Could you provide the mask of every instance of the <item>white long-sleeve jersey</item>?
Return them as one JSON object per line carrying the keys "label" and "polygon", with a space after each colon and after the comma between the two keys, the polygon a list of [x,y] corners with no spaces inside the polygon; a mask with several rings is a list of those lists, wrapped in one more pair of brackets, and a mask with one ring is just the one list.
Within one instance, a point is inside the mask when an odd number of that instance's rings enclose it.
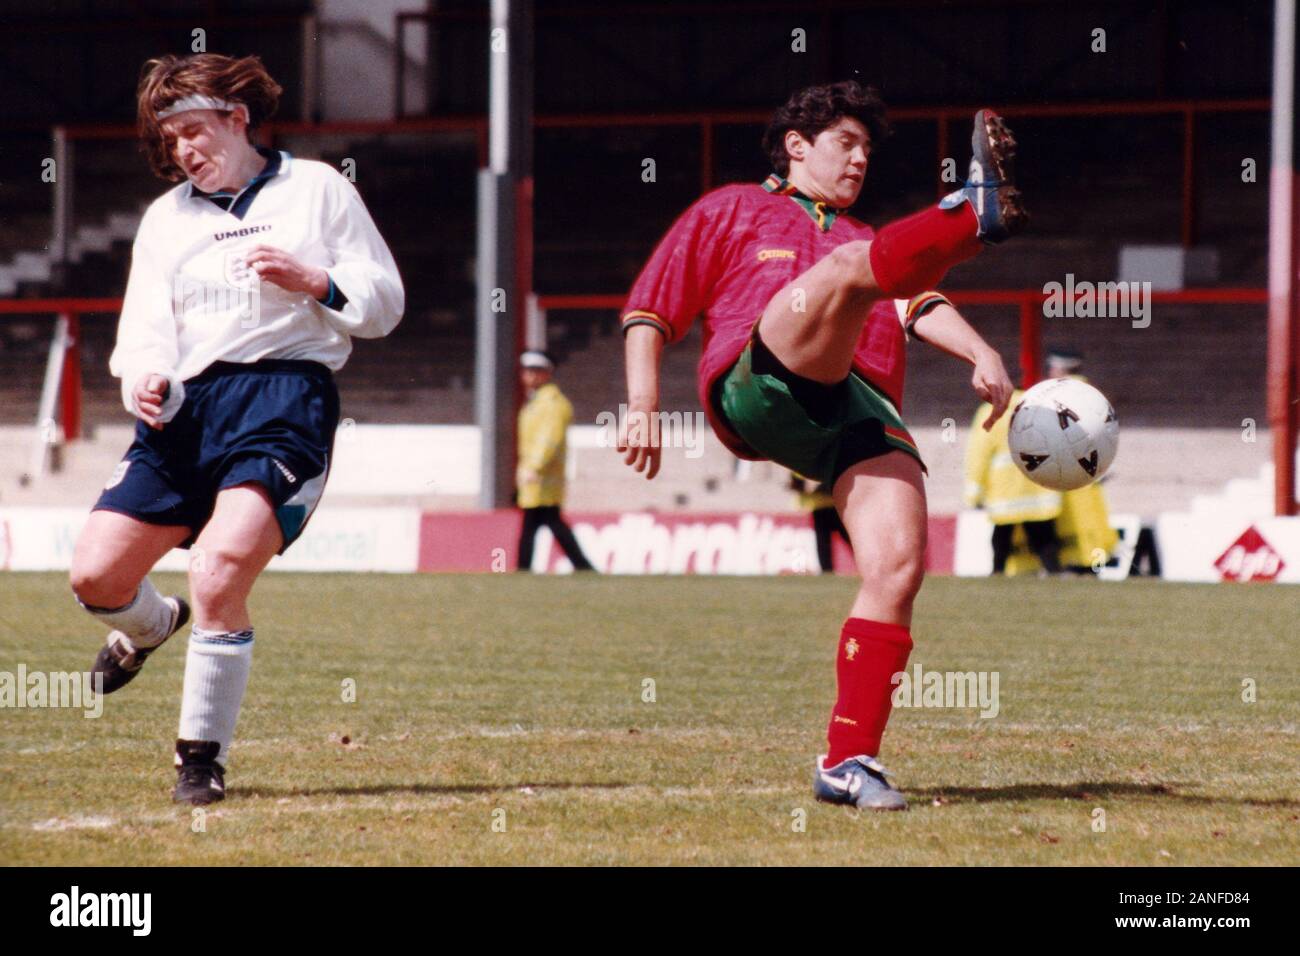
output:
{"label": "white long-sleeve jersey", "polygon": [[[120,378],[126,410],[136,413],[132,392],[139,377],[150,372],[166,376],[171,386],[162,418],[170,421],[184,400],[183,383],[217,361],[249,363],[266,358],[313,360],[337,371],[351,352],[351,337],[374,338],[386,335],[399,323],[405,304],[404,289],[395,262],[354,186],[327,163],[292,158],[282,151],[276,170],[264,179],[242,218],[218,206],[185,181],[155,200],[144,215],[134,243],[132,261],[110,372]],[[290,292],[257,277],[242,258],[257,243],[283,249],[303,262],[326,270],[336,291],[333,308],[305,293]],[[230,209],[241,208],[238,197]]]}

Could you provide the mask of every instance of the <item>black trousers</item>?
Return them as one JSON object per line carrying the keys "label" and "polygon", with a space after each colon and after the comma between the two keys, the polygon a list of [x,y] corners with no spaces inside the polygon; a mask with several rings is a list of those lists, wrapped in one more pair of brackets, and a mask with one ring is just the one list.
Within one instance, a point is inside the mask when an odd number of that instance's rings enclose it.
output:
{"label": "black trousers", "polygon": [[566,556],[577,570],[595,570],[582,551],[571,529],[563,520],[558,505],[522,509],[523,519],[518,547],[518,571],[530,571],[533,558],[536,532],[543,526],[549,528]]}
{"label": "black trousers", "polygon": [[[1019,526],[1024,528],[1030,548],[1038,558],[1043,568],[1050,573],[1060,572],[1059,553],[1060,547],[1055,528],[1055,519],[1049,519],[1044,521],[1026,522]],[[993,556],[994,560],[993,574],[1004,574],[1007,559],[1012,549],[1012,538],[1016,524],[994,525],[992,537]]]}
{"label": "black trousers", "polygon": [[812,513],[818,557],[822,573],[833,573],[832,538],[837,532],[847,544],[851,545],[845,528],[835,507],[816,508]]}

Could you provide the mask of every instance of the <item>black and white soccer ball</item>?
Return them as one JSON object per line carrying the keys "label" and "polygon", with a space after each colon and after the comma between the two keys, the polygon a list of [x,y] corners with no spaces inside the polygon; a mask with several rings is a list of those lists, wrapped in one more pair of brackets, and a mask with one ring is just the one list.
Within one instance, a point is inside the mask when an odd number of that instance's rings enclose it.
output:
{"label": "black and white soccer ball", "polygon": [[1045,380],[1030,388],[1015,407],[1009,425],[1009,444],[1012,457],[1021,472],[1033,482],[1053,490],[1068,491],[1083,487],[1101,478],[1113,461],[1118,447],[1118,422],[1113,408],[1101,392],[1089,384],[1075,379],[1062,378]]}

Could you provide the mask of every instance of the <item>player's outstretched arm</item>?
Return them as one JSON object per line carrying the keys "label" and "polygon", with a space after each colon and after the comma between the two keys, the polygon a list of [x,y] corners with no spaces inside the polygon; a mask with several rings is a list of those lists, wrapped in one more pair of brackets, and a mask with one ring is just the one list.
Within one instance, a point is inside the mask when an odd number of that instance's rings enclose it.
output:
{"label": "player's outstretched arm", "polygon": [[972,387],[979,397],[992,405],[992,411],[982,425],[985,430],[990,429],[1006,410],[1014,387],[1006,371],[1000,356],[959,313],[952,305],[942,303],[915,320],[912,329],[914,335],[937,348],[974,366],[971,382]]}
{"label": "player's outstretched arm", "polygon": [[647,479],[653,479],[659,470],[661,458],[657,420],[659,408],[659,376],[665,335],[650,325],[636,325],[627,329],[625,335],[625,357],[628,392],[627,415],[620,416],[618,450],[624,457],[624,462],[638,472],[644,472]]}

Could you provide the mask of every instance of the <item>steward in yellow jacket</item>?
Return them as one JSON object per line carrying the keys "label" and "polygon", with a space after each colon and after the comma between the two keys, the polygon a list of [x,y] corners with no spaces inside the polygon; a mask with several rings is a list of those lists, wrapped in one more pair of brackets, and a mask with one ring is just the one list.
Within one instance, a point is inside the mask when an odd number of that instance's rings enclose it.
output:
{"label": "steward in yellow jacket", "polygon": [[[1011,415],[1006,415],[987,433],[980,426],[991,408],[986,404],[977,411],[967,450],[964,495],[966,505],[985,509],[993,525],[994,572],[1023,573],[1033,571],[1036,563],[1053,572],[1061,566],[1091,570],[1097,557],[1106,560],[1118,542],[1118,534],[1111,526],[1104,493],[1099,483],[1063,493],[1040,487],[1022,474],[1012,460],[1007,439]],[[1081,355],[1063,350],[1049,354],[1050,377],[1071,377],[1086,381],[1081,375],[1070,374],[1081,365]],[[1024,392],[1017,390],[1010,401],[1013,409]]]}
{"label": "steward in yellow jacket", "polygon": [[[965,462],[964,502],[970,507],[980,507],[986,511],[991,522],[996,525],[1053,520],[1060,514],[1062,506],[1061,493],[1040,486],[1025,476],[1014,463],[1008,446],[1008,436],[1011,413],[1004,414],[986,433],[981,424],[990,414],[992,406],[985,402],[977,411],[970,431]],[[1015,408],[1025,393],[1017,389],[1012,395],[1009,408]]]}
{"label": "steward in yellow jacket", "polygon": [[518,418],[518,452],[517,483],[519,508],[529,508],[563,504],[565,489],[566,436],[573,417],[573,406],[552,380],[535,389],[520,411]]}
{"label": "steward in yellow jacket", "polygon": [[792,472],[790,478],[790,487],[796,494],[797,507],[811,515],[821,573],[826,574],[834,573],[833,560],[833,535],[838,534],[851,549],[852,545],[835,505],[832,494],[824,483],[815,483]]}
{"label": "steward in yellow jacket", "polygon": [[548,527],[576,571],[594,570],[560,512],[565,492],[566,436],[574,415],[572,405],[552,380],[554,363],[545,352],[529,350],[520,357],[521,379],[530,396],[519,412],[517,427],[517,448],[516,499],[523,516],[518,549],[518,570],[531,571],[536,533],[542,527]]}
{"label": "steward in yellow jacket", "polygon": [[[1119,541],[1118,532],[1111,526],[1105,494],[1099,481],[1082,488],[1064,493],[1061,513],[1057,520],[1057,530],[1061,545],[1061,561],[1067,567],[1092,569],[1109,559]],[[1054,377],[1067,377],[1087,382],[1086,378],[1076,372],[1082,365],[1082,356],[1074,352],[1057,351],[1048,355],[1049,376]]]}
{"label": "steward in yellow jacket", "polygon": [[[1009,450],[1008,435],[1011,413],[1005,414],[986,432],[982,426],[992,407],[986,402],[978,410],[971,429],[967,448],[963,499],[968,506],[984,508],[992,525],[993,574],[1018,573],[1031,569],[1018,558],[1008,567],[1008,562],[1021,534],[1045,571],[1056,573],[1060,571],[1059,546],[1055,522],[1061,511],[1061,493],[1045,488],[1031,481],[1016,467]],[[1024,393],[1016,389],[1009,402],[1013,409]]]}

